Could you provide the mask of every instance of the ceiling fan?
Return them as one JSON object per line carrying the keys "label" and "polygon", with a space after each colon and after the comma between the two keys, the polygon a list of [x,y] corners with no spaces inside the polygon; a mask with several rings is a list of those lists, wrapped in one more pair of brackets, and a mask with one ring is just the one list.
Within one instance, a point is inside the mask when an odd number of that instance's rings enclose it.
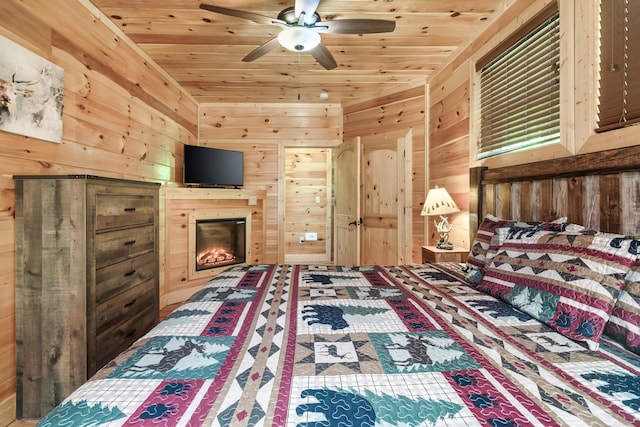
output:
{"label": "ceiling fan", "polygon": [[293,52],[308,52],[327,70],[335,68],[337,64],[332,54],[321,41],[320,33],[353,34],[380,33],[395,31],[395,21],[374,19],[345,19],[330,21],[321,21],[320,16],[316,10],[321,0],[295,0],[295,6],[284,9],[274,18],[256,13],[228,8],[207,4],[200,4],[201,9],[221,14],[250,20],[260,24],[280,25],[283,29],[276,38],[271,39],[258,47],[245,56],[241,61],[248,62],[256,60],[280,45]]}

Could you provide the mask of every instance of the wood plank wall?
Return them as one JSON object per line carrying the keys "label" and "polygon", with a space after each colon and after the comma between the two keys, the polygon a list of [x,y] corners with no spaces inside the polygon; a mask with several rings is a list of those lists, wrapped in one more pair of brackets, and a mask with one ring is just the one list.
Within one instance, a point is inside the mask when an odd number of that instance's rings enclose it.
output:
{"label": "wood plank wall", "polygon": [[124,38],[118,29],[109,25],[108,19],[97,15],[88,0],[70,1],[58,0],[40,1],[1,0],[0,5],[0,34],[63,68],[64,72],[64,96],[63,141],[59,144],[32,139],[0,131],[0,258],[0,355],[0,425],[6,425],[15,418],[15,383],[14,244],[14,190],[13,175],[42,174],[87,174],[159,182],[175,181],[176,174],[176,153],[182,153],[182,144],[197,142],[197,103]]}
{"label": "wood plank wall", "polygon": [[399,93],[382,97],[366,102],[344,107],[344,141],[359,136],[366,140],[365,136],[386,134],[391,138],[403,137],[410,129],[412,133],[412,159],[413,165],[411,198],[413,202],[411,231],[412,241],[412,262],[421,262],[421,246],[425,244],[425,218],[420,215],[426,194],[425,187],[426,90],[425,86],[419,86]]}
{"label": "wood plank wall", "polygon": [[[469,248],[470,244],[469,239],[468,217],[469,203],[469,135],[470,127],[469,104],[469,75],[467,67],[459,67],[442,81],[437,80],[430,84],[429,100],[428,141],[428,189],[438,186],[446,188],[462,212],[448,216],[453,228],[450,234],[450,241],[457,246]],[[431,217],[428,222],[427,233],[427,241],[429,245],[434,245],[440,238],[433,221],[440,219]]]}
{"label": "wood plank wall", "polygon": [[[280,173],[285,170],[280,163],[284,160],[284,147],[305,147],[322,148],[338,146],[342,140],[342,107],[337,104],[307,104],[303,103],[279,104],[250,104],[201,104],[199,113],[200,144],[204,146],[239,150],[245,152],[245,189],[264,189],[267,193],[265,208],[267,231],[264,263],[284,262],[284,249],[281,238],[284,234],[282,219],[285,190]],[[299,217],[287,217],[288,222],[294,224],[304,223],[305,218],[302,211]],[[309,188],[300,193],[298,197],[315,197],[315,189]]]}
{"label": "wood plank wall", "polygon": [[[515,0],[505,3],[501,11],[497,12],[497,18],[465,47],[461,49],[445,64],[432,75],[428,82],[429,94],[428,141],[428,162],[427,173],[428,189],[437,185],[447,189],[461,210],[458,214],[448,215],[454,227],[450,234],[451,243],[469,248],[470,243],[470,221],[476,221],[469,216],[469,178],[471,131],[472,118],[471,111],[471,93],[474,85],[471,80],[472,58],[480,50],[493,38],[507,37],[523,20],[523,16],[529,8],[540,8],[542,3],[548,3],[548,0]],[[431,219],[428,224],[428,243],[433,244],[440,238]]]}

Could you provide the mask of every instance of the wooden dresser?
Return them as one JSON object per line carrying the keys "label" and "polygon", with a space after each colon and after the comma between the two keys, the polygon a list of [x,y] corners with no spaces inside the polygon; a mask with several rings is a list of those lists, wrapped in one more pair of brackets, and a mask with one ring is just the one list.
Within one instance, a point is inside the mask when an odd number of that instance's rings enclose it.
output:
{"label": "wooden dresser", "polygon": [[159,310],[158,269],[158,184],[81,175],[77,176],[14,176],[16,192],[16,336],[17,358],[17,418],[41,418],[93,374],[157,323]]}

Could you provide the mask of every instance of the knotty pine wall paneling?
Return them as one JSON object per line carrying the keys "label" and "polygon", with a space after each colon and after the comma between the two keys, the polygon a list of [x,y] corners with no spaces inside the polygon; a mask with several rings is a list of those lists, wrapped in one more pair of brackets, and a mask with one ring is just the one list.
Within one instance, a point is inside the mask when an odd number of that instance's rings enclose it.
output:
{"label": "knotty pine wall paneling", "polygon": [[[239,150],[245,152],[245,167],[244,176],[245,188],[266,190],[265,212],[267,228],[264,252],[264,263],[284,262],[284,224],[282,220],[285,195],[284,176],[279,176],[284,169],[280,163],[284,157],[280,154],[285,147],[299,147],[324,148],[338,146],[342,140],[342,107],[337,104],[307,104],[303,103],[261,104],[240,103],[236,104],[220,103],[200,104],[199,115],[199,145],[219,148]],[[301,223],[305,218],[286,218],[293,223]],[[310,195],[300,193],[300,197],[315,196],[314,189],[309,189]]]}
{"label": "knotty pine wall paneling", "polygon": [[[412,240],[412,262],[421,263],[421,246],[425,244],[425,219],[420,214],[426,195],[425,180],[426,102],[426,89],[424,85],[408,90],[374,99],[369,101],[344,107],[344,141],[359,136],[366,140],[365,136],[384,134],[395,137],[404,137],[411,129],[412,141],[412,180],[411,184],[412,216],[411,232]],[[388,172],[396,174],[395,170]]]}
{"label": "knotty pine wall paneling", "polygon": [[[468,68],[460,67],[442,83],[430,85],[429,99],[428,140],[428,186],[427,191],[436,186],[443,187],[447,190],[461,210],[460,213],[448,215],[449,221],[453,226],[450,236],[450,241],[455,245],[468,248],[470,246],[469,239],[468,213],[469,201],[469,91]],[[428,217],[427,226],[427,245],[434,245],[440,239],[434,221],[440,218]]]}
{"label": "knotty pine wall paneling", "polygon": [[[446,188],[461,209],[460,213],[449,215],[449,220],[454,225],[449,237],[452,243],[465,247],[470,246],[469,209],[469,177],[472,113],[471,109],[473,56],[493,38],[507,37],[509,31],[516,30],[518,23],[526,22],[526,17],[533,10],[542,8],[550,0],[514,0],[506,9],[502,11],[497,19],[454,55],[430,77],[427,83],[429,88],[428,147],[428,174],[427,178],[429,189],[437,185]],[[435,244],[439,237],[432,219],[428,222],[427,239],[430,245]]]}
{"label": "knotty pine wall paneling", "polygon": [[[15,362],[15,261],[14,208],[15,204],[13,175],[85,174],[164,183],[179,181],[175,166],[184,144],[197,142],[197,103],[140,51],[87,0],[66,0],[36,1],[2,0],[0,4],[0,34],[63,68],[64,72],[64,107],[62,144],[56,144],[0,131],[0,266],[0,324],[4,325],[0,333],[0,425],[6,425],[15,418],[16,367]],[[160,241],[161,259],[165,244]],[[165,280],[161,273],[161,294]],[[159,222],[164,225],[164,213]],[[161,225],[160,236],[165,235]]]}

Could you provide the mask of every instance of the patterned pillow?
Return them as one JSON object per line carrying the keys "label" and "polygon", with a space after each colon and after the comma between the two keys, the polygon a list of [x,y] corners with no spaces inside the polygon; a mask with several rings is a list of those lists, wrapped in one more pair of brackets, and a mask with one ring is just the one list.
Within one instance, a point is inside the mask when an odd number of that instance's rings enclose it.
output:
{"label": "patterned pillow", "polygon": [[583,227],[566,223],[567,219],[566,217],[562,217],[550,222],[539,222],[535,221],[527,222],[514,221],[513,224],[507,227],[502,227],[497,229],[492,238],[485,256],[485,267],[489,264],[491,259],[493,258],[504,242],[509,236],[515,233],[529,232],[537,230],[558,231],[569,231],[568,228],[573,231],[579,231],[585,228]]}
{"label": "patterned pillow", "polygon": [[566,223],[567,219],[566,217],[559,218],[550,223],[538,221],[525,222],[513,220],[506,220],[498,218],[490,214],[487,214],[480,225],[471,247],[465,268],[466,276],[466,281],[472,284],[477,284],[481,281],[484,269],[508,235],[511,228],[515,226],[524,228],[535,227],[547,224],[552,225],[548,228],[561,232],[560,225]]}
{"label": "patterned pillow", "polygon": [[533,230],[522,229],[509,235],[487,267],[478,288],[504,300],[570,338],[584,342],[593,350],[597,349],[599,340],[613,309],[614,303],[625,283],[624,278],[638,258],[635,248],[640,242],[625,236],[588,230],[577,232],[557,232],[539,229]]}
{"label": "patterned pillow", "polygon": [[466,280],[470,283],[475,284],[480,282],[484,268],[486,264],[486,254],[490,246],[493,237],[497,230],[501,228],[509,228],[515,221],[504,220],[496,217],[488,213],[479,226],[475,237],[472,243],[465,268],[466,276]]}
{"label": "patterned pillow", "polygon": [[640,354],[640,264],[636,263],[627,276],[627,283],[624,288],[614,306],[611,315],[605,327],[605,334],[618,341],[634,353]]}

